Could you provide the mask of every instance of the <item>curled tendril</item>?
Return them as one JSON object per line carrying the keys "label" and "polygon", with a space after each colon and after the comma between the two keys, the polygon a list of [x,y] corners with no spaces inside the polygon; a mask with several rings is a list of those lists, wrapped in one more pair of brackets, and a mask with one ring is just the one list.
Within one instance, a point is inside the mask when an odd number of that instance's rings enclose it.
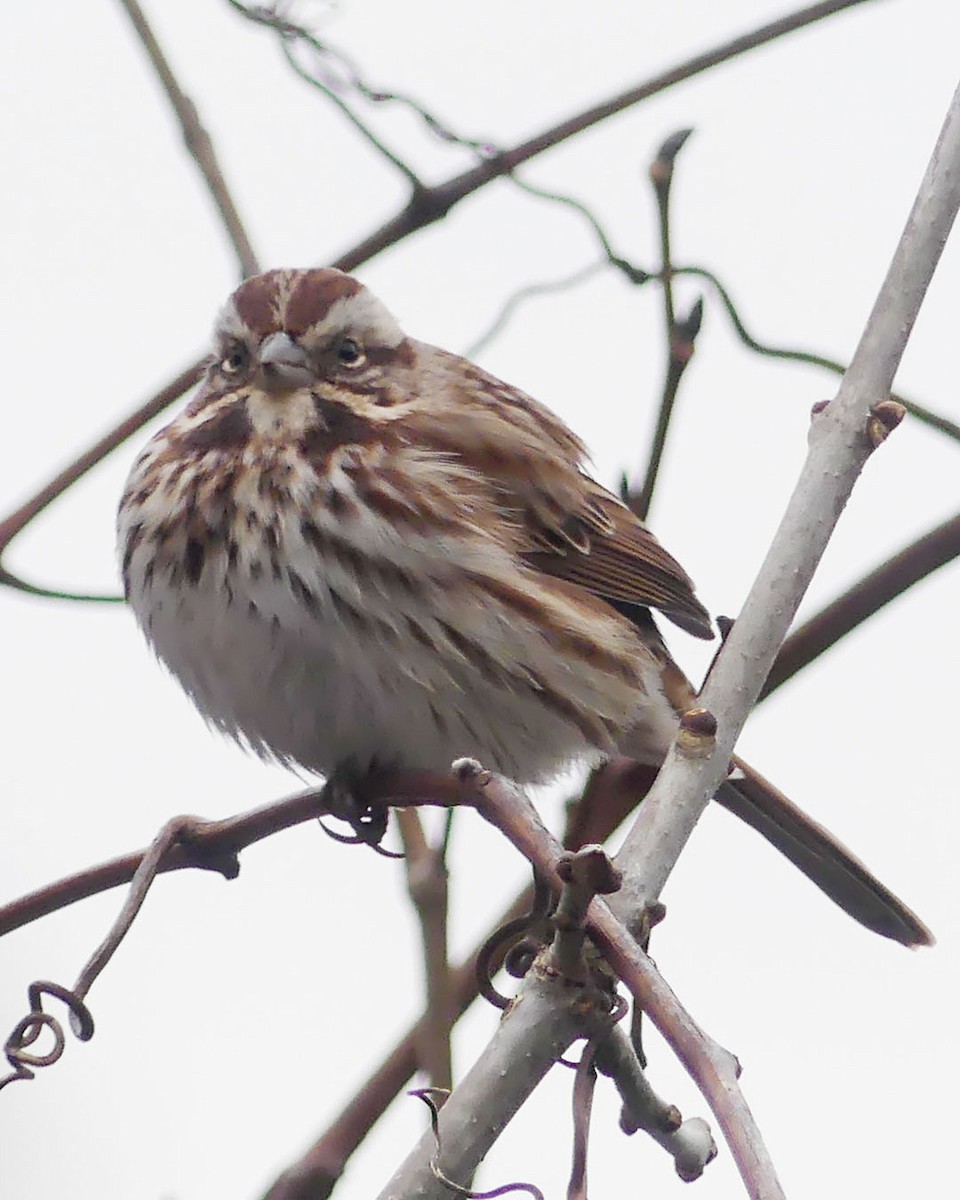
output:
{"label": "curled tendril", "polygon": [[[43,995],[49,995],[63,1002],[69,1010],[71,1028],[78,1040],[87,1042],[94,1034],[94,1024],[92,1016],[84,1001],[73,991],[50,981],[36,981],[28,987],[29,1014],[19,1021],[5,1042],[3,1052],[13,1070],[0,1080],[0,1089],[17,1079],[33,1079],[36,1069],[53,1065],[62,1055],[66,1042],[63,1026],[57,1018],[42,1009]],[[45,1030],[50,1030],[54,1040],[53,1047],[45,1053],[32,1052],[28,1049],[37,1043]]]}
{"label": "curled tendril", "polygon": [[552,888],[544,876],[534,871],[534,895],[530,912],[507,922],[493,933],[484,943],[476,958],[476,976],[479,993],[494,1007],[506,1009],[511,1002],[511,998],[499,992],[492,983],[492,978],[498,968],[504,948],[520,941],[545,920],[549,912],[552,900]]}
{"label": "curled tendril", "polygon": [[439,1160],[442,1149],[438,1116],[439,1111],[434,1097],[439,1096],[446,1098],[451,1094],[446,1088],[426,1087],[409,1091],[408,1095],[421,1099],[427,1106],[430,1112],[431,1128],[436,1145],[436,1152],[430,1161],[430,1168],[433,1175],[442,1185],[455,1194],[470,1200],[490,1200],[513,1193],[525,1193],[537,1200],[544,1200],[543,1193],[534,1184],[525,1182],[512,1182],[489,1190],[481,1191],[472,1190],[449,1179],[442,1171],[439,1165]]}

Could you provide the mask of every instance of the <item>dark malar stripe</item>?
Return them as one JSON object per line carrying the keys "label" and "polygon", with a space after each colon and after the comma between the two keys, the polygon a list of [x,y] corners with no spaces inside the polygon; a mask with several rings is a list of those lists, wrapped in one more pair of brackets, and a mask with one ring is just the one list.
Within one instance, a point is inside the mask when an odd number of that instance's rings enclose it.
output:
{"label": "dark malar stripe", "polygon": [[238,401],[215,413],[207,421],[184,434],[179,443],[179,449],[200,452],[211,450],[240,450],[246,445],[253,433],[253,427],[246,410],[245,401]]}

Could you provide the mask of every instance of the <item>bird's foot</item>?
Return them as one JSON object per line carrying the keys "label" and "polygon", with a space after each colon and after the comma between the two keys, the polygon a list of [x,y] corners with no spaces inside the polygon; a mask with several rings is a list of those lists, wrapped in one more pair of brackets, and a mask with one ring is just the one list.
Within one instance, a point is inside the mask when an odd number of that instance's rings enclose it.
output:
{"label": "bird's foot", "polygon": [[334,840],[347,844],[366,844],[385,857],[402,858],[402,854],[383,848],[382,842],[388,828],[389,807],[373,796],[372,782],[385,773],[386,768],[375,760],[363,767],[351,759],[338,764],[327,780],[322,791],[322,799],[330,816],[347,824],[352,829],[352,834],[344,834],[331,829],[320,819],[321,828]]}

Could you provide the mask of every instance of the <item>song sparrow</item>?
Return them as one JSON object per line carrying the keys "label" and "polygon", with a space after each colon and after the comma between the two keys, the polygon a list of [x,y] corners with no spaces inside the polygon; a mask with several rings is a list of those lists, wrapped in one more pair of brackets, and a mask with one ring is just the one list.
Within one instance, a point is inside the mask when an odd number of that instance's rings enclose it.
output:
{"label": "song sparrow", "polygon": [[[564,424],[536,401],[462,358],[408,338],[380,302],[356,280],[333,269],[273,271],[246,281],[229,300],[217,320],[214,353],[199,393],[136,459],[120,505],[118,532],[125,592],[150,642],[208,721],[262,755],[328,775],[346,762],[361,770],[377,761],[440,770],[465,754],[522,783],[547,779],[569,761],[619,752],[659,764],[695,693],[664,647],[650,608],[699,638],[712,636],[710,621],[685,572],[629,510],[583,472],[584,446]],[[827,833],[748,770],[745,780],[725,784],[718,797],[756,827],[859,921],[906,944],[930,940],[922,923]]]}

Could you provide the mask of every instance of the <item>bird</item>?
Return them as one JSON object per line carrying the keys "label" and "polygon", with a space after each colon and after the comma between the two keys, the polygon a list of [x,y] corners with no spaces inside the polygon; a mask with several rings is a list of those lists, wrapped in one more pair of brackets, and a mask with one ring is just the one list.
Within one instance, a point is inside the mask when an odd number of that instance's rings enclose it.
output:
{"label": "bird", "polygon": [[[262,757],[331,779],[345,771],[358,778],[379,764],[442,771],[467,756],[523,785],[545,782],[574,762],[596,763],[617,754],[659,766],[697,693],[668,652],[654,613],[697,638],[713,637],[712,621],[686,572],[627,505],[589,476],[586,445],[550,409],[465,358],[408,337],[386,307],[358,279],[332,268],[276,269],[244,280],[216,317],[212,350],[198,394],[145,447],[133,464],[118,510],[117,538],[125,595],[149,643],[209,724]],[[907,946],[931,942],[925,925],[837,840],[739,759],[738,768],[715,798],[756,829],[858,922]]]}

